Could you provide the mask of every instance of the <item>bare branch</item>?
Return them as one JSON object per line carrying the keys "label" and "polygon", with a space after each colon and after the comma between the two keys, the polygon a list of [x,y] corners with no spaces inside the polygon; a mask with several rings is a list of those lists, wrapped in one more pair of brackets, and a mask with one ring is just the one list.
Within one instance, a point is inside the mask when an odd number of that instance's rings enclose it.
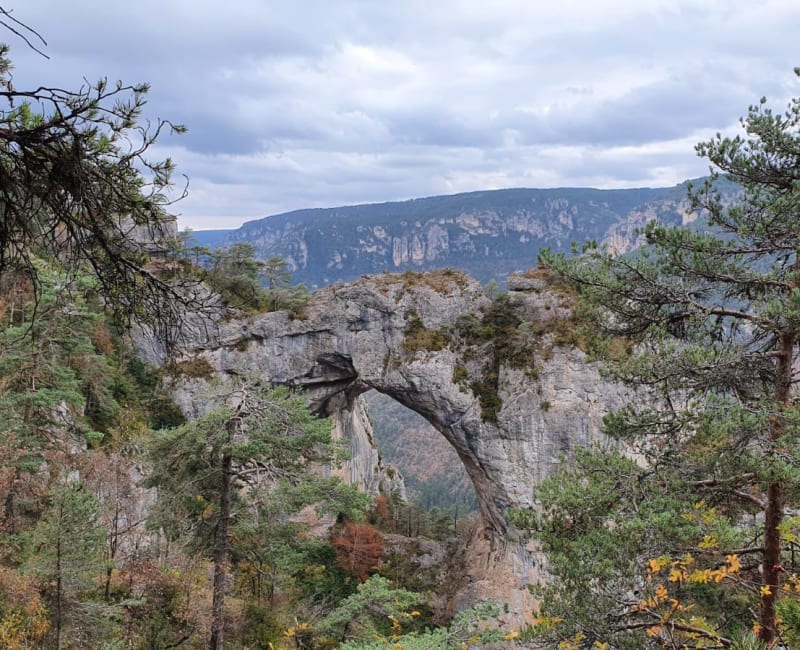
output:
{"label": "bare branch", "polygon": [[44,46],[48,44],[41,34],[26,24],[18,20],[11,15],[11,12],[0,6],[0,16],[5,16],[10,22],[0,19],[0,24],[25,42],[27,46],[48,60],[49,56],[32,43],[30,39],[24,32],[28,32],[37,38]]}

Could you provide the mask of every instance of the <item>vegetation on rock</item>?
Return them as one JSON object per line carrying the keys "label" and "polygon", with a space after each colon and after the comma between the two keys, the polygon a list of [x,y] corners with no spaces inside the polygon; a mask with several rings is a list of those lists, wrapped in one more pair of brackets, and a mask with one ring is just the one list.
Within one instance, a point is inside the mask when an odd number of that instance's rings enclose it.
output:
{"label": "vegetation on rock", "polygon": [[[242,242],[218,253],[172,243],[168,196],[173,165],[144,159],[160,131],[182,129],[161,121],[151,131],[139,121],[147,87],[99,84],[72,93],[58,89],[13,90],[6,46],[0,47],[0,97],[10,104],[0,112],[0,422],[0,644],[6,647],[104,648],[465,648],[515,644],[518,634],[495,629],[500,610],[488,603],[459,614],[445,626],[429,597],[456,570],[468,534],[452,511],[422,509],[382,494],[373,502],[324,474],[337,455],[328,423],[310,415],[301,396],[254,382],[236,385],[224,404],[189,422],[164,392],[161,372],[135,358],[128,339],[131,321],[145,325],[170,344],[188,308],[206,309],[201,279],[239,313],[284,309],[302,318],[307,293],[291,284],[284,260],[255,261],[252,247]],[[530,370],[556,345],[578,345],[611,360],[610,375],[640,390],[628,407],[606,419],[606,432],[626,448],[575,450],[574,462],[536,489],[537,511],[515,514],[516,525],[533,530],[547,554],[552,580],[536,588],[542,608],[524,635],[563,648],[776,648],[800,644],[800,517],[800,419],[797,414],[796,371],[800,333],[800,175],[800,99],[784,114],[773,113],[762,101],[743,122],[747,137],[713,139],[697,149],[744,190],[742,203],[731,205],[712,182],[693,193],[693,201],[707,213],[708,233],[652,222],[643,233],[648,247],[631,257],[596,251],[577,259],[549,254],[530,280],[555,277],[563,301],[542,303],[555,317],[535,320],[511,295],[494,293],[480,314],[463,314],[451,328],[427,329],[418,314],[408,313],[405,352],[449,350],[459,355],[453,378],[476,395],[486,422],[499,419],[504,367]],[[461,273],[449,269],[429,276],[409,273],[386,280],[412,292],[422,285],[444,297],[465,287]],[[170,370],[218,388],[210,363],[174,363]],[[423,567],[399,549],[445,549],[442,564]],[[330,531],[318,526],[322,512],[339,521]],[[582,330],[591,321],[607,339]]]}
{"label": "vegetation on rock", "polygon": [[446,348],[450,342],[450,338],[444,331],[430,329],[425,326],[422,320],[417,313],[412,311],[407,315],[408,321],[404,331],[403,350],[412,355],[417,353],[426,351],[435,352]]}
{"label": "vegetation on rock", "polygon": [[[339,568],[331,541],[309,535],[309,526],[293,516],[306,503],[357,519],[364,516],[366,497],[309,470],[330,457],[330,425],[311,417],[298,396],[253,390],[233,406],[188,423],[163,390],[163,374],[140,361],[131,350],[128,325],[133,321],[146,325],[164,342],[172,342],[187,309],[207,307],[198,280],[209,282],[231,306],[246,310],[288,309],[301,316],[306,293],[290,285],[283,260],[255,263],[246,245],[213,255],[203,267],[201,249],[175,248],[167,196],[172,164],[149,164],[143,157],[161,130],[179,128],[160,121],[153,132],[139,122],[147,87],[100,84],[73,93],[55,88],[16,92],[10,83],[7,49],[0,51],[0,93],[10,106],[1,112],[0,165],[4,190],[0,218],[0,415],[3,421],[0,452],[0,645],[9,648],[220,648],[227,630],[227,647],[261,647],[288,642],[291,616],[320,621],[356,590],[357,580]],[[210,380],[208,363],[175,364],[168,370]],[[0,7],[4,21],[35,37]],[[380,570],[370,559],[369,572]]]}
{"label": "vegetation on rock", "polygon": [[293,284],[287,263],[277,256],[264,261],[255,259],[254,247],[250,243],[239,242],[228,248],[221,248],[213,251],[206,247],[192,244],[191,232],[183,233],[183,245],[176,253],[180,277],[191,277],[203,282],[219,295],[225,305],[247,313],[287,310],[293,317],[300,318],[311,295],[303,284]]}

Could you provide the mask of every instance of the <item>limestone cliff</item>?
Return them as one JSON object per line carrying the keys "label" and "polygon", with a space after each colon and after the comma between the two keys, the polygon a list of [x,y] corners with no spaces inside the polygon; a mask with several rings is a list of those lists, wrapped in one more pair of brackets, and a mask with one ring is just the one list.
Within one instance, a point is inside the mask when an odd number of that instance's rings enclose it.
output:
{"label": "limestone cliff", "polygon": [[[529,359],[497,359],[491,344],[479,338],[473,341],[457,334],[467,314],[477,321],[489,313],[490,303],[477,283],[456,272],[368,276],[353,284],[326,288],[314,294],[303,318],[292,320],[286,312],[274,312],[246,319],[222,321],[185,343],[185,360],[203,359],[218,381],[230,381],[233,377],[247,375],[306,389],[313,409],[334,416],[338,434],[349,438],[353,457],[346,476],[368,490],[375,490],[382,475],[358,397],[369,389],[382,392],[425,417],[456,451],[475,487],[484,524],[485,545],[473,546],[474,570],[463,595],[466,600],[502,593],[520,611],[530,605],[525,584],[538,579],[541,562],[532,550],[510,540],[506,509],[531,505],[531,488],[560,464],[573,448],[599,439],[602,415],[624,399],[619,389],[603,381],[580,349],[558,345],[559,331],[568,325],[569,310],[564,296],[552,291],[537,277],[515,279],[510,284],[513,308],[526,326]],[[178,401],[188,413],[203,402],[204,380],[183,378],[172,387]],[[483,396],[474,393],[487,369],[496,367],[496,410],[489,418]]]}
{"label": "limestone cliff", "polygon": [[685,185],[672,188],[609,190],[579,188],[494,190],[424,198],[407,201],[322,209],[300,210],[250,222],[227,235],[227,244],[243,241],[253,245],[258,257],[265,259],[277,255],[286,260],[296,280],[314,288],[342,281],[351,281],[364,274],[450,267],[461,269],[483,282],[494,279],[502,283],[510,273],[526,269],[533,265],[542,246],[567,251],[572,242],[601,241],[609,237],[631,239],[625,229],[636,222],[639,213],[656,212],[662,220],[677,223],[683,218],[676,207],[685,196]]}

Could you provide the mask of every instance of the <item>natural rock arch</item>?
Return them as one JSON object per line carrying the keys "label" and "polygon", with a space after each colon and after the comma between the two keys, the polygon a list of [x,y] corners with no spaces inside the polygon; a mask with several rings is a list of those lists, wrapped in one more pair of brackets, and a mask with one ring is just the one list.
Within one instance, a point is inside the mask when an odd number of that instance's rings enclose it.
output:
{"label": "natural rock arch", "polygon": [[[510,291],[543,343],[527,364],[499,364],[497,396],[503,401],[494,421],[488,420],[469,383],[485,364],[489,346],[476,345],[467,351],[445,344],[443,334],[464,314],[480,315],[490,302],[478,283],[450,270],[439,273],[369,276],[349,285],[329,287],[315,292],[301,319],[282,311],[218,323],[213,334],[186,340],[185,359],[204,359],[217,377],[258,376],[275,383],[304,387],[314,410],[334,417],[336,431],[351,442],[350,479],[374,490],[382,476],[359,395],[373,388],[425,417],[455,449],[475,487],[492,561],[519,563],[522,550],[517,547],[509,561],[507,508],[531,506],[531,489],[557,465],[570,449],[598,439],[603,414],[622,400],[619,389],[603,380],[579,349],[555,346],[547,324],[564,324],[569,315],[563,297],[548,289],[541,279],[520,277],[509,282]],[[188,414],[202,408],[203,379],[182,378],[173,388],[177,400]]]}

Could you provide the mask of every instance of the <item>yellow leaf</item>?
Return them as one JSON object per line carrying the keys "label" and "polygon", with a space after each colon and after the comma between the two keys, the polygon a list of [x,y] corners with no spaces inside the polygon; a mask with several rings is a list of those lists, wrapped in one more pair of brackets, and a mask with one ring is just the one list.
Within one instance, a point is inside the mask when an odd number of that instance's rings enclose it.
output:
{"label": "yellow leaf", "polygon": [[650,559],[648,561],[648,572],[652,574],[658,573],[669,563],[669,559],[663,555],[662,557]]}
{"label": "yellow leaf", "polygon": [[768,585],[764,585],[760,587],[760,595],[763,596],[770,596],[772,595],[772,591],[770,586]]}
{"label": "yellow leaf", "polygon": [[680,569],[674,567],[670,569],[668,580],[671,582],[681,582],[685,580],[687,576],[686,572]]}
{"label": "yellow leaf", "polygon": [[723,567],[724,568],[711,572],[711,575],[715,583],[719,583],[727,577],[733,572],[729,571],[728,569]]}
{"label": "yellow leaf", "polygon": [[581,643],[585,637],[584,633],[579,632],[571,638],[561,641],[558,646],[558,650],[580,650],[581,646]]}
{"label": "yellow leaf", "polygon": [[706,535],[703,539],[699,544],[699,548],[708,549],[716,548],[719,544],[718,540],[714,536],[710,535]]}
{"label": "yellow leaf", "polygon": [[533,626],[542,628],[546,631],[551,631],[556,628],[559,623],[563,622],[563,618],[557,616],[553,617],[549,616],[537,616],[530,622]]}
{"label": "yellow leaf", "polygon": [[736,572],[740,571],[741,567],[739,555],[731,554],[726,556],[726,561],[730,568],[730,572]]}
{"label": "yellow leaf", "polygon": [[710,569],[697,569],[690,574],[688,578],[689,582],[700,584],[705,584],[711,581],[713,577],[712,573]]}

